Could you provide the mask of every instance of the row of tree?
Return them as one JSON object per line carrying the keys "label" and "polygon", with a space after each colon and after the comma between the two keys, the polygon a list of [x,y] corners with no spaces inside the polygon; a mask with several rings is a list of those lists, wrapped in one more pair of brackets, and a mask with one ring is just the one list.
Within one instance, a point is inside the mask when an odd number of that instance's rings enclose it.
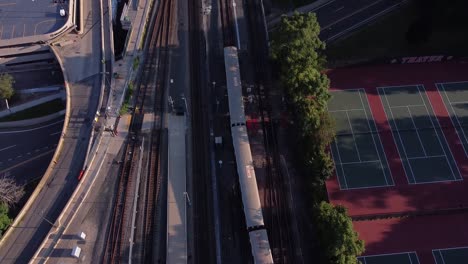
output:
{"label": "row of tree", "polygon": [[[325,182],[334,172],[333,162],[328,149],[335,137],[334,120],[330,116],[327,110],[327,105],[330,98],[329,89],[330,81],[324,73],[326,62],[324,54],[325,44],[319,39],[320,27],[314,13],[301,14],[297,13],[290,17],[284,16],[277,31],[273,35],[271,46],[272,57],[279,69],[281,83],[284,88],[288,103],[295,119],[296,127],[299,134],[301,155],[308,178],[314,191],[319,192],[324,189]],[[357,263],[357,258],[364,250],[364,242],[359,240],[344,206],[334,206],[324,201],[324,195],[315,195],[313,199],[314,209],[314,223],[317,228],[317,236],[323,253],[324,263]]]}

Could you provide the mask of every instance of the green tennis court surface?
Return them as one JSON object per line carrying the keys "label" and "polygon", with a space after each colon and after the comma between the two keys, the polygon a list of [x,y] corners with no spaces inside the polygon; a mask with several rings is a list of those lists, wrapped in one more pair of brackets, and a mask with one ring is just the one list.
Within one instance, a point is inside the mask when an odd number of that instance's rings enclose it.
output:
{"label": "green tennis court surface", "polygon": [[451,120],[461,141],[466,156],[468,157],[468,82],[457,82],[453,83],[442,83],[436,84],[438,90],[441,95],[447,109],[450,115]]}
{"label": "green tennis court surface", "polygon": [[454,248],[452,249],[441,249],[433,250],[432,252],[436,262],[436,264],[453,264],[468,263],[468,248]]}
{"label": "green tennis court surface", "polygon": [[387,118],[391,127],[393,136],[409,183],[412,184],[434,182],[453,181],[462,180],[461,176],[444,134],[436,117],[430,102],[422,85],[412,85],[408,86],[388,87],[379,87],[378,92],[382,101]]}
{"label": "green tennis court surface", "polygon": [[394,185],[385,154],[380,138],[377,132],[376,125],[372,116],[364,89],[357,89],[353,90],[337,91],[332,92],[332,97],[327,108],[336,121],[336,129],[337,137],[331,147],[332,156],[335,162],[335,167],[341,190],[350,189],[378,187]]}
{"label": "green tennis court surface", "polygon": [[415,252],[408,252],[404,253],[389,254],[359,257],[358,260],[363,264],[419,264],[419,260]]}

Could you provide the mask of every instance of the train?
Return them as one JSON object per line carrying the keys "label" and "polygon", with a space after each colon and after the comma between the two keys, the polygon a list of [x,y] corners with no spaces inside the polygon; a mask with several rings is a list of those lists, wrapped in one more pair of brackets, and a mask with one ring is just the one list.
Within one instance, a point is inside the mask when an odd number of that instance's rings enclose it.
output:
{"label": "train", "polygon": [[228,99],[230,118],[230,126],[232,139],[235,155],[242,199],[247,231],[249,235],[251,250],[255,264],[274,264],[268,237],[267,231],[265,227],[259,195],[249,140],[247,132],[246,121],[242,92],[242,87],[237,48],[233,46],[224,47],[224,56],[226,76],[226,84],[228,92]]}

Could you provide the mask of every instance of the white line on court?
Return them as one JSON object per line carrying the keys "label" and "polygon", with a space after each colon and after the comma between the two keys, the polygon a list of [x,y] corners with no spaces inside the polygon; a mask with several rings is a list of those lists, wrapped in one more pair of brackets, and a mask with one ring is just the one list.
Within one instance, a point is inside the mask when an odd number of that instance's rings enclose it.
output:
{"label": "white line on court", "polygon": [[58,132],[51,133],[50,136],[56,135],[62,133],[62,131],[58,131]]}
{"label": "white line on court", "polygon": [[337,112],[341,112],[356,111],[364,111],[364,109],[344,109],[342,110],[330,110],[327,112],[333,113]]}
{"label": "white line on court", "polygon": [[433,155],[431,156],[427,156],[413,157],[409,157],[406,159],[410,160],[425,159],[433,158],[437,158],[446,157],[445,155]]}
{"label": "white line on court", "polygon": [[[372,132],[371,135],[374,145],[374,147],[378,156],[380,163],[384,176],[386,183],[388,186],[388,181],[386,175],[387,177],[383,164],[382,159],[380,155],[379,151],[377,148],[377,144],[373,134]],[[361,90],[359,90],[359,96],[361,103],[365,109],[366,104],[365,106],[364,101],[361,95],[361,91],[364,90],[364,94],[365,94],[365,90],[363,89]],[[370,130],[372,130],[372,128],[370,124],[370,121],[367,115],[367,113],[368,112],[364,111],[365,117],[366,118],[369,129]],[[391,168],[387,167],[389,171],[391,170],[389,169]],[[366,98],[366,102],[368,102],[367,100],[367,96]],[[371,112],[371,117],[372,115],[372,110]],[[381,144],[382,144],[381,140],[380,143]],[[392,181],[393,183],[393,179],[392,177]],[[379,136],[378,133],[377,136]],[[384,148],[383,151],[385,151]],[[380,136],[379,139],[380,141]]]}
{"label": "white line on court", "polygon": [[11,145],[13,146],[6,147],[2,149],[0,149],[0,151],[3,151],[17,146],[15,145]]}
{"label": "white line on court", "polygon": [[[434,128],[435,133],[436,131],[437,138],[446,158],[448,164],[453,176],[454,180],[458,179],[457,178],[453,170],[452,165],[446,153],[437,129],[435,129],[435,125],[433,121],[432,116],[434,116],[439,126],[437,127],[441,127],[439,122],[436,116],[435,115],[434,107],[433,107],[431,102],[427,95],[426,91],[423,85],[419,85],[417,86],[418,92],[419,94],[425,105],[426,105],[426,104],[420,90],[420,86],[422,87],[421,88],[424,92],[425,93],[431,107],[433,115],[431,116],[429,110],[426,106],[426,110],[430,121]],[[457,162],[455,161],[455,157],[451,151],[450,147],[444,133],[442,131],[442,135],[446,144],[446,145],[450,152],[454,165],[458,171],[458,172],[461,178],[461,174],[459,170]]]}
{"label": "white line on court", "polygon": [[351,162],[337,163],[340,165],[358,164],[372,163],[379,162],[380,164],[380,160],[372,160],[368,161],[363,161]]}
{"label": "white line on court", "polygon": [[23,130],[9,131],[4,131],[0,132],[0,134],[5,134],[22,133],[32,131],[44,128],[55,125],[59,123],[63,123],[64,121],[62,120],[60,121],[59,121],[49,124],[43,126],[30,129]]}
{"label": "white line on court", "polygon": [[419,134],[419,131],[413,118],[411,112],[410,108],[408,105],[407,109],[411,119],[413,125],[420,144],[423,151],[424,156],[428,157],[427,156],[427,153],[425,149],[424,145],[421,138]]}
{"label": "white line on court", "polygon": [[[461,132],[463,135],[463,140],[461,137],[459,134],[458,130],[455,125],[453,119],[451,118],[452,123],[455,127],[455,130],[460,139],[460,140],[465,141],[468,145],[468,139],[463,128],[462,129],[462,125],[458,118],[458,116],[453,106],[455,104],[451,102],[449,97],[445,89],[445,88],[444,84],[440,83],[442,84],[436,84],[436,86],[440,93],[441,89],[443,91],[443,95],[446,97],[450,107],[452,109],[453,115],[455,118],[457,122],[460,127]],[[466,156],[468,156],[468,153],[465,147],[465,144],[462,142],[461,144]],[[462,104],[468,104],[468,102],[464,103],[459,103]]]}
{"label": "white line on court", "polygon": [[[402,146],[403,154],[404,152],[404,157],[402,157],[400,153],[400,159],[403,158],[408,159],[408,156],[406,150],[404,146],[403,141],[397,127],[393,113],[390,107],[391,106],[388,100],[385,90],[385,88],[381,88],[381,89],[383,93],[383,97],[385,98],[387,105],[389,108],[389,112],[391,116],[391,121],[395,127],[395,131],[396,131],[400,140],[400,145]],[[408,161],[408,165],[413,179],[413,182],[416,182],[415,176],[411,166]],[[405,175],[408,181],[409,184],[410,182],[410,181],[408,177],[409,176],[407,172],[406,171],[404,164],[403,163],[403,167],[405,171]],[[395,143],[397,143],[396,139],[395,139],[393,131],[392,132],[392,136],[394,139]],[[387,115],[387,119],[390,123],[390,120],[388,116]],[[399,153],[399,151],[398,144],[397,145],[397,149]],[[378,88],[379,92],[380,88]],[[404,162],[404,160],[401,161]],[[382,97],[381,100],[382,102]]]}
{"label": "white line on court", "polygon": [[361,160],[361,159],[358,147],[356,141],[355,135],[353,131],[352,125],[350,120],[348,112],[346,112],[346,117],[347,115],[348,122],[350,126],[351,131],[353,138],[354,146],[355,144],[357,155],[360,162]]}
{"label": "white line on court", "polygon": [[336,12],[340,11],[344,9],[344,6],[342,6],[338,8],[333,11]]}
{"label": "white line on court", "polygon": [[398,106],[391,106],[390,108],[399,108],[414,107],[422,107],[426,105],[422,104],[418,105],[414,104],[416,105],[412,105]]}

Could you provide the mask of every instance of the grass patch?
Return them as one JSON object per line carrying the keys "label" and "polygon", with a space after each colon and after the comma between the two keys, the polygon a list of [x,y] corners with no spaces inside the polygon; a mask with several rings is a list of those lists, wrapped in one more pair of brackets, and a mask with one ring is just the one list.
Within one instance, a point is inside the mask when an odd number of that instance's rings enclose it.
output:
{"label": "grass patch", "polygon": [[137,58],[136,56],[133,60],[133,70],[135,71],[138,67],[140,63],[140,59],[138,55]]}
{"label": "grass patch", "polygon": [[333,43],[327,47],[326,54],[330,63],[340,61],[369,60],[378,58],[397,57],[411,55],[464,55],[466,52],[466,47],[468,43],[468,35],[463,24],[457,23],[451,19],[450,14],[445,14],[435,15],[430,18],[432,22],[432,31],[427,41],[420,44],[410,44],[406,38],[406,34],[410,26],[421,13],[416,4],[407,4],[399,9],[387,15],[368,27],[366,27],[347,38]]}
{"label": "grass patch", "polygon": [[134,84],[131,80],[128,84],[128,85],[125,96],[124,101],[119,111],[119,115],[123,115],[127,113],[129,108],[130,100],[134,92]]}
{"label": "grass patch", "polygon": [[56,99],[51,101],[50,101],[24,110],[2,118],[0,118],[0,122],[6,122],[24,120],[41,117],[55,113],[65,109],[65,102],[60,99]]}

